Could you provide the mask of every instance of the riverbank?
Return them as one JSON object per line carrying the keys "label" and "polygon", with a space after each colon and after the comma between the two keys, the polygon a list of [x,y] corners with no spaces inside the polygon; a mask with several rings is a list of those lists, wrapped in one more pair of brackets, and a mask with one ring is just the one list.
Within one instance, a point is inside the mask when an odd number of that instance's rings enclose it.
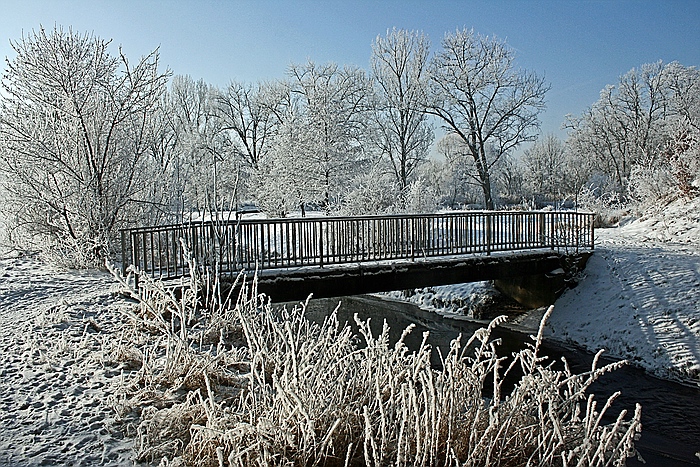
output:
{"label": "riverbank", "polygon": [[[172,431],[170,406],[191,403],[179,401],[182,392],[166,393],[168,399],[160,398],[156,385],[139,390],[133,401],[126,385],[140,384],[134,363],[146,358],[147,352],[139,353],[140,339],[156,339],[143,345],[155,352],[160,351],[156,337],[124,325],[125,315],[134,309],[134,302],[121,297],[114,288],[112,279],[107,273],[64,271],[52,268],[31,257],[0,258],[0,395],[0,466],[67,465],[100,465],[119,466],[155,465],[164,455],[173,453],[190,431]],[[433,335],[446,334],[444,342],[448,344],[455,332],[445,320],[435,320],[433,313],[426,313],[424,327]],[[413,321],[399,312],[392,328],[395,334]],[[153,464],[140,464],[133,461],[137,452],[143,453],[155,448],[153,456],[143,456]],[[405,340],[414,349],[419,347],[423,333],[415,332]],[[380,324],[384,308],[370,312],[375,324]],[[159,365],[154,359],[142,366],[154,370]],[[182,465],[179,458],[159,465]],[[138,445],[146,439],[152,444]],[[147,378],[157,378],[146,371]]]}
{"label": "riverbank", "polygon": [[[568,290],[558,299],[545,331],[546,338],[580,346],[592,352],[605,348],[607,356],[625,359],[659,377],[700,386],[700,199],[692,202],[679,201],[645,218],[625,220],[616,228],[596,229],[596,249],[576,287]],[[446,316],[461,317],[489,290],[488,284],[458,284],[419,290],[409,296],[399,293],[389,294],[393,299],[403,299]],[[524,313],[516,310],[511,315],[513,323],[526,331],[535,329],[543,310]]]}
{"label": "riverbank", "polygon": [[121,378],[121,370],[113,361],[111,353],[119,339],[122,320],[119,310],[132,304],[112,292],[114,281],[110,274],[99,272],[67,271],[50,267],[32,258],[6,256],[0,260],[0,466],[63,465],[85,465],[122,466],[131,464],[133,439],[125,439],[113,406]]}

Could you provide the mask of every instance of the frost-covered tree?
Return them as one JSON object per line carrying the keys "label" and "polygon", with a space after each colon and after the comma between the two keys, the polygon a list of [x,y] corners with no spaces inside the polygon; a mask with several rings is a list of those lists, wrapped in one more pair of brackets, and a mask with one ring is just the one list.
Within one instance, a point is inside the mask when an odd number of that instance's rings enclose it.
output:
{"label": "frost-covered tree", "polygon": [[522,159],[524,181],[527,191],[536,197],[551,201],[560,198],[564,193],[564,184],[566,163],[565,152],[566,147],[562,141],[552,134],[539,139],[529,148],[524,151]]}
{"label": "frost-covered tree", "polygon": [[669,100],[675,119],[681,122],[680,124],[700,130],[700,71],[695,67],[686,67],[677,62],[671,62],[666,67],[667,73],[666,77],[669,90]]}
{"label": "frost-covered tree", "polygon": [[268,150],[276,128],[279,123],[281,108],[284,104],[285,85],[281,83],[262,83],[251,85],[232,81],[226,90],[217,95],[215,101],[215,109],[218,117],[221,121],[222,130],[227,133],[229,144],[233,145],[233,150],[240,159],[253,170],[258,170],[260,162],[265,156]]}
{"label": "frost-covered tree", "polygon": [[478,175],[474,169],[474,162],[462,140],[456,134],[446,134],[437,142],[437,150],[441,155],[443,159],[440,164],[432,163],[432,169],[439,172],[438,178],[440,181],[438,185],[442,204],[454,208],[467,204],[475,204],[480,199],[474,191],[479,188]]}
{"label": "frost-covered tree", "polygon": [[0,120],[1,168],[7,175],[5,179],[6,201],[3,206],[14,227],[15,240],[54,251],[66,251],[73,264],[88,264],[109,253],[117,228],[139,220],[149,199],[148,181],[151,177],[147,151],[151,136],[150,118],[165,88],[169,73],[159,70],[157,49],[133,65],[120,50],[117,56],[109,52],[110,42],[88,34],[81,34],[57,28],[47,32],[43,28],[11,43],[17,57],[7,61],[0,96]]}
{"label": "frost-covered tree", "polygon": [[252,183],[252,188],[256,195],[257,203],[263,211],[276,217],[284,217],[293,210],[299,209],[305,215],[305,204],[316,201],[314,197],[317,193],[316,167],[312,165],[307,151],[309,147],[314,147],[313,142],[308,140],[310,132],[304,130],[304,117],[295,106],[289,106],[283,114],[267,156],[259,160],[259,169],[253,174]]}
{"label": "frost-covered tree", "polygon": [[657,157],[641,161],[632,168],[630,179],[631,194],[641,201],[649,203],[668,202],[683,197],[691,198],[700,195],[700,130],[686,121],[680,124],[671,138]]}
{"label": "frost-covered tree", "polygon": [[[580,161],[587,159],[597,173],[596,178],[614,186],[619,193],[626,195],[630,192],[638,196],[642,193],[656,193],[667,183],[669,172],[663,167],[668,164],[668,145],[693,133],[693,129],[700,128],[700,72],[693,67],[686,67],[676,62],[667,64],[656,62],[633,69],[621,76],[617,84],[607,86],[601,91],[600,98],[580,116],[568,118],[569,137],[567,141],[567,151]],[[646,186],[630,186],[640,182]]]}
{"label": "frost-covered tree", "polygon": [[505,204],[516,204],[522,202],[525,197],[524,178],[522,162],[510,154],[504,154],[494,167],[494,171],[495,179],[500,201]]}
{"label": "frost-covered tree", "polygon": [[177,136],[176,160],[173,175],[180,187],[183,209],[201,210],[214,208],[218,209],[228,202],[236,183],[236,175],[235,162],[226,145],[222,133],[222,123],[215,113],[214,102],[218,94],[216,89],[202,80],[195,81],[190,76],[175,76],[172,81],[166,104],[166,111],[170,113]]}
{"label": "frost-covered tree", "polygon": [[376,143],[380,151],[388,160],[401,190],[407,187],[416,167],[426,160],[434,136],[424,108],[428,81],[428,60],[430,44],[426,36],[414,31],[391,29],[384,37],[378,36],[372,45],[371,72],[375,87],[375,123],[377,124]]}
{"label": "frost-covered tree", "polygon": [[[290,69],[289,98],[281,118],[280,129],[270,150],[273,160],[268,163],[278,168],[275,173],[287,174],[282,180],[270,180],[271,184],[287,183],[292,185],[289,189],[298,196],[297,203],[302,207],[306,203],[316,203],[328,212],[339,203],[341,195],[357,172],[366,165],[365,149],[369,103],[369,86],[365,73],[358,68],[348,67],[341,68],[332,63],[321,65],[310,62],[304,65],[293,65]],[[267,195],[264,190],[258,197]]]}
{"label": "frost-covered tree", "polygon": [[342,204],[339,211],[342,215],[369,215],[384,214],[394,212],[401,191],[398,187],[395,177],[379,161],[366,172],[358,174],[354,179],[346,192],[342,194]]}
{"label": "frost-covered tree", "polygon": [[283,82],[260,83],[253,85],[232,81],[225,90],[217,94],[214,104],[215,113],[220,122],[221,135],[228,153],[234,156],[240,179],[239,190],[243,191],[242,196],[246,196],[250,190],[255,190],[255,184],[260,177],[266,177],[263,166],[269,166],[268,156],[275,136],[279,128],[282,116],[288,108],[289,98],[288,85]]}
{"label": "frost-covered tree", "polygon": [[153,200],[151,213],[148,217],[150,224],[182,222],[185,208],[185,199],[184,195],[186,174],[183,169],[180,147],[180,133],[169,94],[166,92],[161,98],[158,106],[151,114],[151,119],[152,136],[148,150],[154,170],[154,176],[150,185],[150,193],[149,197]]}
{"label": "frost-covered tree", "polygon": [[658,62],[644,65],[639,69],[633,69],[621,76],[617,85],[608,85],[601,91],[599,100],[589,108],[579,117],[569,117],[567,124],[569,131],[569,145],[581,152],[581,156],[594,158],[599,171],[614,181],[622,192],[626,191],[628,179],[633,166],[638,161],[652,157],[660,151],[666,141],[669,95],[668,67]]}
{"label": "frost-covered tree", "polygon": [[432,93],[427,111],[438,118],[447,132],[458,136],[473,159],[486,208],[494,209],[492,193],[492,170],[500,158],[524,142],[534,140],[539,126],[538,116],[545,106],[544,98],[549,86],[537,74],[516,68],[513,51],[502,40],[477,34],[473,30],[463,29],[446,35],[442,42],[442,49],[434,56],[431,66]]}

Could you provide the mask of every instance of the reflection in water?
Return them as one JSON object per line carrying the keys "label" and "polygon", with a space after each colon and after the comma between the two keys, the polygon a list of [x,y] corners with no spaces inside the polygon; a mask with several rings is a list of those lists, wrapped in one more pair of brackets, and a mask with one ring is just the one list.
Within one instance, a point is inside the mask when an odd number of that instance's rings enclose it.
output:
{"label": "reflection in water", "polygon": [[[689,387],[651,377],[642,370],[628,366],[602,377],[590,388],[598,400],[603,400],[616,391],[622,391],[621,395],[613,404],[613,415],[626,408],[632,414],[636,402],[642,405],[643,433],[636,447],[650,466],[700,465],[700,460],[694,454],[700,450],[700,388]],[[335,299],[317,299],[310,301],[306,316],[319,323],[341,303],[338,313],[339,323],[348,322],[354,327],[354,313],[364,320],[371,318],[371,327],[375,335],[380,334],[384,320],[391,327],[390,338],[392,343],[398,340],[403,330],[411,324],[415,324],[415,330],[404,340],[409,349],[417,349],[421,344],[424,332],[429,331],[428,343],[434,348],[439,347],[445,355],[451,341],[461,333],[463,343],[477,329],[485,326],[479,323],[443,318],[437,314],[425,311],[412,304],[383,300],[368,296],[357,296]],[[584,351],[568,348],[546,341],[542,346],[541,353],[558,362],[564,356],[575,373],[589,370],[594,355]],[[509,355],[523,348],[526,342],[532,342],[530,336],[498,327],[493,336],[501,339],[500,351],[501,355]],[[432,361],[435,368],[439,368],[440,362],[437,352],[433,350]],[[627,466],[642,465],[634,459],[629,459]]]}

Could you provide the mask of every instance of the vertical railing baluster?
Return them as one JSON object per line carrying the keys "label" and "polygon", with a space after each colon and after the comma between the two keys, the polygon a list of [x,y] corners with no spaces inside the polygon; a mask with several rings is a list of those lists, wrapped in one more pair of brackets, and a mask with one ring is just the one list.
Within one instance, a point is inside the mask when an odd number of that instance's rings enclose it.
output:
{"label": "vertical railing baluster", "polygon": [[490,212],[489,214],[487,214],[485,219],[486,223],[486,233],[485,231],[486,239],[486,251],[490,256],[491,250],[491,238],[492,220],[492,216]]}

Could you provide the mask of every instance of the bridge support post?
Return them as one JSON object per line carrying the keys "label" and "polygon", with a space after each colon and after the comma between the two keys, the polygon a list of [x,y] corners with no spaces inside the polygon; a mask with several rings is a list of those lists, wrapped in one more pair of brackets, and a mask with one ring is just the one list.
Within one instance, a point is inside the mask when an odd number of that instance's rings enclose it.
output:
{"label": "bridge support post", "polygon": [[527,308],[537,308],[552,305],[561,294],[568,288],[576,284],[575,275],[584,269],[591,253],[579,253],[578,254],[561,256],[559,261],[560,267],[545,273],[509,277],[494,280],[494,285],[499,291]]}

